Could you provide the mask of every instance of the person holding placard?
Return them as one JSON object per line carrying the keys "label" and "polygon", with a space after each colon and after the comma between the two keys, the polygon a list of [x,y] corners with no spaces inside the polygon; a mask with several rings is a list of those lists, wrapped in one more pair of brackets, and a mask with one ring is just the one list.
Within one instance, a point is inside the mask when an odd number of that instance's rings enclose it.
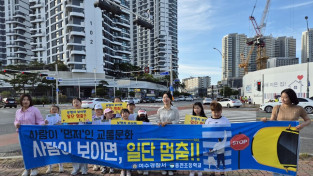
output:
{"label": "person holding placard", "polygon": [[[158,109],[156,119],[157,124],[162,126],[163,127],[169,124],[178,124],[180,119],[178,109],[172,105],[172,102],[173,98],[170,92],[168,92],[163,94],[163,98],[162,100],[164,104],[164,106]],[[168,172],[168,175],[174,175],[174,172],[170,170],[168,171],[163,170],[162,172],[161,170],[162,175],[166,175]]]}
{"label": "person holding placard", "polygon": [[[88,164],[84,163],[72,163],[73,167],[73,169],[71,173],[71,175],[77,175],[80,169],[80,172],[81,170],[82,175],[87,175],[88,173],[87,174],[88,168]],[[82,106],[82,102],[80,98],[75,98],[72,100],[72,104],[75,109],[82,109],[81,104]],[[70,123],[74,125],[76,124],[83,125],[84,123],[82,122],[78,122],[80,123]]]}
{"label": "person holding placard", "polygon": [[[48,125],[60,125],[61,123],[61,116],[59,114],[59,107],[55,105],[52,105],[50,108],[50,114],[47,114],[46,117],[46,121],[48,121]],[[62,173],[64,172],[63,164],[61,163],[57,164],[59,165],[59,172]],[[48,174],[52,172],[52,165],[49,165],[47,170],[46,173]]]}
{"label": "person holding placard", "polygon": [[[193,108],[192,115],[196,116],[205,117],[207,116],[205,115],[203,106],[201,102],[195,102],[193,106]],[[190,171],[190,172],[189,176],[194,176],[196,172],[196,171]],[[202,172],[201,171],[197,171],[197,172],[198,176],[202,176]]]}
{"label": "person holding placard", "polygon": [[[37,108],[33,106],[33,102],[31,96],[28,94],[24,94],[22,95],[21,96],[19,102],[21,106],[21,109],[18,109],[16,112],[14,124],[17,132],[21,125],[43,125],[46,123],[43,118],[40,112]],[[38,170],[36,169],[32,169],[30,174],[31,176],[35,176],[38,174]],[[30,171],[25,169],[23,173],[22,172],[22,176],[28,176]]]}

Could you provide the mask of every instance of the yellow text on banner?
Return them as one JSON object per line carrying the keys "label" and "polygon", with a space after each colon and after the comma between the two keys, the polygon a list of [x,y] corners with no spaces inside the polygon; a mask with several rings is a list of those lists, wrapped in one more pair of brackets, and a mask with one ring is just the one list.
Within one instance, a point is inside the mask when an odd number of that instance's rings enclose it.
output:
{"label": "yellow text on banner", "polygon": [[92,120],[92,110],[90,109],[70,109],[68,110],[62,110],[61,113],[61,119],[62,123],[69,123],[86,122],[91,122]]}
{"label": "yellow text on banner", "polygon": [[191,115],[186,115],[185,118],[185,120],[184,124],[205,124],[205,121],[208,119],[205,117],[203,117]]}
{"label": "yellow text on banner", "polygon": [[141,125],[144,123],[141,121],[136,121],[126,120],[116,119],[112,119],[111,121],[111,125]]}
{"label": "yellow text on banner", "polygon": [[123,109],[127,109],[127,103],[125,102],[121,102],[117,103],[103,103],[101,104],[103,108],[103,109],[110,108],[113,112],[113,114],[120,114],[121,110]]}

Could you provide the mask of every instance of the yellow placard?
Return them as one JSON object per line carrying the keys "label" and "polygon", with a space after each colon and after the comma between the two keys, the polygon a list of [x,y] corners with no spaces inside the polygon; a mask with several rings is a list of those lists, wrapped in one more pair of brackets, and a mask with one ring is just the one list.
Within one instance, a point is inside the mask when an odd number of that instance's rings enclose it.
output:
{"label": "yellow placard", "polygon": [[90,109],[70,109],[68,110],[62,110],[61,113],[61,119],[62,123],[69,123],[86,122],[91,122],[92,120],[92,110]]}
{"label": "yellow placard", "polygon": [[103,103],[101,104],[103,108],[103,109],[110,108],[113,112],[113,114],[120,114],[121,110],[123,109],[127,109],[127,103],[125,102],[121,102],[117,103]]}
{"label": "yellow placard", "polygon": [[185,119],[184,124],[205,124],[205,121],[208,119],[205,117],[203,117],[191,115],[185,115]]}
{"label": "yellow placard", "polygon": [[119,118],[117,119],[112,119],[111,121],[111,125],[141,125],[144,123],[141,121],[136,121],[126,120],[122,120]]}

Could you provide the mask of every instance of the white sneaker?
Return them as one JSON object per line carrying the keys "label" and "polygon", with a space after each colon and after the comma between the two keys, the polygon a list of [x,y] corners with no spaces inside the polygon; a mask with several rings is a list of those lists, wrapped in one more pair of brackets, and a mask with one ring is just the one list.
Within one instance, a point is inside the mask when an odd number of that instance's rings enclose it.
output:
{"label": "white sneaker", "polygon": [[82,175],[87,175],[88,171],[88,164],[81,164],[81,171]]}
{"label": "white sneaker", "polygon": [[149,172],[148,171],[144,171],[143,174],[144,175],[149,175]]}
{"label": "white sneaker", "polygon": [[101,169],[101,173],[104,174],[106,173],[107,169],[105,166],[103,166],[99,169]]}
{"label": "white sneaker", "polygon": [[59,164],[59,173],[63,173],[64,171],[63,164]]}
{"label": "white sneaker", "polygon": [[202,172],[197,172],[197,174],[198,176],[202,176],[203,175]]}
{"label": "white sneaker", "polygon": [[109,171],[110,174],[114,173],[114,169],[112,168],[110,168]]}
{"label": "white sneaker", "polygon": [[161,172],[162,175],[166,175],[167,173],[167,171],[161,171]]}
{"label": "white sneaker", "polygon": [[126,170],[122,169],[120,175],[121,176],[125,176],[125,171]]}
{"label": "white sneaker", "polygon": [[71,175],[77,175],[79,170],[80,169],[74,169],[74,167],[71,173]]}
{"label": "white sneaker", "polygon": [[29,174],[29,170],[26,170],[26,168],[22,174],[22,176],[28,176]]}
{"label": "white sneaker", "polygon": [[143,174],[143,171],[139,170],[136,172],[139,174]]}
{"label": "white sneaker", "polygon": [[49,165],[47,170],[46,171],[47,175],[48,174],[52,172],[52,167],[53,166]]}
{"label": "white sneaker", "polygon": [[174,175],[173,171],[168,171],[168,175],[172,176],[173,175]]}
{"label": "white sneaker", "polygon": [[128,169],[126,172],[126,176],[131,176],[131,173]]}
{"label": "white sneaker", "polygon": [[30,176],[37,176],[38,172],[38,170],[36,169],[32,169],[31,172]]}
{"label": "white sneaker", "polygon": [[195,172],[194,171],[190,171],[190,172],[189,176],[194,176],[195,174]]}
{"label": "white sneaker", "polygon": [[97,171],[101,168],[97,165],[94,165],[93,167],[93,171]]}

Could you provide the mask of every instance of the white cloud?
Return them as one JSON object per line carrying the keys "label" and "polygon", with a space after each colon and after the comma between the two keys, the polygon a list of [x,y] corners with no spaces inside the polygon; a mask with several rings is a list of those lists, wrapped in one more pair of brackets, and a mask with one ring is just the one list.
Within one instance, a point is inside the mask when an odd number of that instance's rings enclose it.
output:
{"label": "white cloud", "polygon": [[295,4],[284,6],[278,9],[285,9],[283,10],[287,9],[300,7],[305,6],[312,4],[313,4],[313,1],[309,1],[311,2],[307,2]]}
{"label": "white cloud", "polygon": [[202,31],[210,30],[214,28],[214,26],[210,17],[213,17],[213,9],[211,4],[210,1],[196,0],[179,0],[178,3],[178,26],[179,30],[183,30]]}

